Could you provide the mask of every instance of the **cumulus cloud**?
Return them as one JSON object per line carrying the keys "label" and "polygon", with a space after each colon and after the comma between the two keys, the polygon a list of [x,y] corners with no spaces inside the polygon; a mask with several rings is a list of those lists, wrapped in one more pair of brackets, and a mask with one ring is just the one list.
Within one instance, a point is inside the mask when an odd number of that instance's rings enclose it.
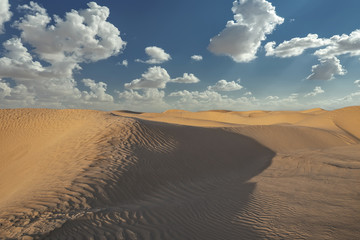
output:
{"label": "cumulus cloud", "polygon": [[208,90],[221,91],[234,91],[242,89],[243,87],[239,84],[234,81],[228,82],[225,80],[219,80],[215,85],[211,86],[208,87]]}
{"label": "cumulus cloud", "polygon": [[248,91],[249,92],[245,92],[244,95],[247,96],[251,96],[252,94],[252,92]]}
{"label": "cumulus cloud", "polygon": [[149,89],[143,89],[139,91],[133,90],[132,89],[123,91],[124,92],[116,91],[116,92],[120,101],[119,105],[124,109],[128,109],[138,111],[162,111],[170,107],[164,100],[165,94],[164,90],[159,90],[155,88],[151,88]]}
{"label": "cumulus cloud", "polygon": [[107,84],[103,82],[98,82],[97,84],[94,80],[90,79],[83,79],[82,82],[83,82],[85,86],[89,87],[91,91],[89,92],[83,92],[85,100],[89,101],[90,100],[96,100],[104,102],[111,102],[113,101],[113,97],[110,95],[106,93],[107,85]]}
{"label": "cumulus cloud", "polygon": [[191,59],[195,61],[202,61],[203,59],[204,58],[200,55],[195,55],[191,56]]}
{"label": "cumulus cloud", "polygon": [[[18,7],[19,11],[24,12],[24,16],[13,24],[20,32],[20,38],[15,37],[3,43],[4,53],[0,60],[0,78],[8,78],[13,80],[15,84],[7,93],[3,100],[8,106],[29,106],[34,103],[38,106],[63,107],[82,106],[92,102],[112,101],[112,96],[105,94],[106,84],[102,82],[97,83],[91,79],[82,81],[91,90],[81,92],[78,88],[73,76],[74,71],[81,70],[80,63],[93,62],[119,54],[126,44],[120,37],[120,32],[115,26],[106,21],[109,15],[109,9],[98,5],[93,2],[88,3],[88,8],[80,11],[73,10],[65,14],[64,20],[57,16],[51,18],[43,7],[31,1],[30,3]],[[2,79],[2,88],[5,89],[5,85],[11,86]],[[25,44],[30,45],[29,51]]]}
{"label": "cumulus cloud", "polygon": [[359,87],[360,87],[360,80],[355,80],[354,83],[356,85]]}
{"label": "cumulus cloud", "polygon": [[275,47],[276,43],[274,42],[269,42],[265,45],[266,55],[267,56],[274,56],[283,58],[297,56],[301,55],[306,49],[320,47],[331,44],[331,40],[329,39],[318,38],[318,34],[308,34],[306,37],[302,38],[297,37],[292,39],[289,41],[285,41],[277,46]]}
{"label": "cumulus cloud", "polygon": [[330,38],[331,44],[325,48],[317,50],[314,54],[320,58],[327,58],[334,57],[346,54],[348,54],[351,56],[360,56],[360,30],[358,29],[354,31],[349,35],[345,34],[340,35],[336,35]]}
{"label": "cumulus cloud", "polygon": [[249,62],[256,58],[256,54],[261,44],[261,42],[265,40],[267,35],[272,33],[276,26],[283,23],[284,19],[276,14],[275,7],[273,7],[271,3],[265,0],[237,0],[233,2],[232,12],[234,13],[234,20],[228,21],[225,29],[216,36],[211,39],[208,48],[211,52],[217,55],[227,55],[237,62]]}
{"label": "cumulus cloud", "polygon": [[298,98],[299,96],[299,94],[297,93],[293,93],[288,96],[282,98],[278,96],[269,96],[264,99],[266,100],[262,102],[262,108],[266,108],[271,110],[278,109],[283,109],[281,110],[287,109],[291,109],[303,107],[304,105],[300,103]]}
{"label": "cumulus cloud", "polygon": [[268,96],[264,99],[267,100],[271,100],[269,101],[278,100],[281,99],[277,96]]}
{"label": "cumulus cloud", "polygon": [[44,78],[43,75],[47,75],[46,70],[39,61],[34,61],[32,56],[24,46],[20,38],[13,38],[4,42],[3,46],[5,50],[4,55],[5,56],[0,58],[0,78],[13,78],[21,81],[34,79],[34,81]]}
{"label": "cumulus cloud", "polygon": [[137,89],[156,88],[160,88],[162,89],[166,87],[166,83],[170,81],[170,77],[166,70],[165,69],[158,66],[153,66],[155,67],[150,67],[146,72],[142,74],[141,78],[133,80],[132,82],[128,83],[127,82],[124,86],[129,89]]}
{"label": "cumulus cloud", "polygon": [[198,83],[200,80],[193,74],[192,73],[188,74],[189,73],[184,73],[182,77],[178,77],[178,78],[171,79],[171,82],[182,83]]}
{"label": "cumulus cloud", "polygon": [[312,74],[307,77],[308,80],[329,80],[333,79],[335,75],[345,75],[346,71],[340,63],[340,60],[335,57],[330,57],[332,58],[320,59],[320,64],[319,64],[312,66]]}
{"label": "cumulus cloud", "polygon": [[231,98],[218,92],[212,90],[198,91],[190,91],[185,90],[174,92],[169,94],[169,97],[175,98],[179,99],[172,105],[176,108],[194,110],[198,111],[198,110],[221,109],[230,109],[234,110],[245,109],[249,110],[258,107],[258,100],[253,97],[249,97]]}
{"label": "cumulus cloud", "polygon": [[6,97],[6,96],[10,96],[11,94],[12,89],[10,87],[8,83],[4,82],[0,79],[0,99]]}
{"label": "cumulus cloud", "polygon": [[320,86],[316,86],[313,91],[308,93],[304,95],[304,97],[315,96],[319,94],[321,94],[325,92]]}
{"label": "cumulus cloud", "polygon": [[276,42],[270,42],[265,45],[266,53],[267,56],[287,57],[291,57],[301,55],[306,49],[313,48],[320,48],[313,53],[320,59],[327,59],[341,55],[348,54],[351,56],[360,56],[360,30],[358,29],[350,33],[350,35],[345,34],[339,35],[335,35],[330,38],[318,38],[318,34],[309,34],[303,38],[299,38],[297,37],[279,44],[276,48]]}
{"label": "cumulus cloud", "polygon": [[149,67],[147,71],[146,72],[142,74],[141,78],[137,79],[125,84],[125,88],[130,89],[147,89],[152,88],[163,89],[165,88],[167,83],[169,82],[184,83],[196,83],[200,81],[197,77],[193,74],[184,73],[182,77],[180,77],[172,79],[171,78],[167,71],[163,68],[159,66],[155,66],[153,67]]}
{"label": "cumulus cloud", "polygon": [[1,79],[0,80],[0,99],[2,103],[2,107],[21,107],[25,105],[25,104],[30,105],[36,104],[35,103],[35,96],[34,94],[29,92],[26,86],[22,84],[17,85],[14,87],[10,87],[9,83],[6,82]]}
{"label": "cumulus cloud", "polygon": [[120,65],[123,66],[128,67],[128,60],[124,59],[126,60],[124,60],[121,62],[116,63],[116,65]]}
{"label": "cumulus cloud", "polygon": [[178,106],[189,108],[195,108],[193,107],[205,109],[208,108],[212,109],[217,107],[215,106],[221,106],[223,107],[227,105],[232,104],[234,100],[233,100],[214,91],[208,90],[200,92],[198,91],[192,91],[182,90],[184,91],[179,91],[171,93],[169,96],[172,97],[180,97],[180,99],[177,103]]}
{"label": "cumulus cloud", "polygon": [[20,10],[24,10],[28,13],[25,17],[15,23],[15,25],[21,32],[21,37],[23,41],[30,44],[35,48],[34,51],[42,59],[51,63],[63,61],[84,62],[91,62],[101,60],[117,54],[125,47],[126,43],[121,39],[119,30],[113,25],[106,21],[109,15],[109,8],[97,5],[95,2],[88,3],[88,8],[80,11],[73,10],[65,14],[65,20],[54,15],[54,20],[55,24],[49,26],[51,19],[47,14],[45,9],[39,6],[38,4],[31,1],[29,5],[24,5],[19,7]]}
{"label": "cumulus cloud", "polygon": [[145,89],[142,94],[138,91],[131,90],[122,92],[117,91],[118,95],[119,98],[122,99],[133,102],[152,102],[157,101],[164,98],[165,94],[165,92],[161,90],[155,89]]}
{"label": "cumulus cloud", "polygon": [[155,46],[145,47],[145,53],[148,55],[149,59],[145,61],[138,59],[137,59],[134,61],[150,64],[160,64],[165,62],[171,60],[171,56],[167,53],[161,48]]}
{"label": "cumulus cloud", "polygon": [[8,0],[1,0],[0,3],[0,34],[3,33],[4,33],[4,23],[10,20],[12,14],[10,10],[10,5]]}
{"label": "cumulus cloud", "polygon": [[289,41],[285,41],[277,46],[275,42],[270,42],[265,45],[266,54],[267,56],[290,57],[301,55],[306,49],[313,48],[320,48],[313,53],[319,58],[320,64],[312,66],[312,74],[306,78],[311,79],[328,80],[332,79],[337,75],[342,75],[346,74],[346,71],[340,63],[338,57],[342,55],[360,56],[360,30],[358,29],[349,34],[335,35],[330,38],[318,38],[318,35],[314,34],[308,34],[307,37],[301,38],[294,38]]}

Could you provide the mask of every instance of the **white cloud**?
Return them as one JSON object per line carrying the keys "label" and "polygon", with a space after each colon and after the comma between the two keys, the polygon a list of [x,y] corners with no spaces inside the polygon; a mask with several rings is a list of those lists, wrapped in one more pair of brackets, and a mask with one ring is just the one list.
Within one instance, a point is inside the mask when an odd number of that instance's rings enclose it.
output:
{"label": "white cloud", "polygon": [[0,79],[0,99],[2,103],[2,107],[7,107],[12,108],[17,107],[21,107],[25,105],[30,106],[35,104],[35,96],[34,94],[29,92],[26,86],[22,84],[20,84],[12,88],[10,86],[8,83]]}
{"label": "white cloud", "polygon": [[120,65],[123,66],[128,67],[128,60],[124,59],[126,60],[124,60],[121,62],[116,63],[116,65]]}
{"label": "white cloud", "polygon": [[196,83],[200,81],[194,74],[190,73],[191,74],[185,73],[184,73],[182,77],[171,79],[170,76],[167,71],[163,68],[159,66],[155,66],[153,67],[149,67],[147,71],[146,72],[142,74],[141,78],[137,79],[134,80],[129,83],[125,83],[125,88],[130,89],[145,89],[154,88],[163,89],[165,88],[167,83],[169,82],[184,83]]}
{"label": "white cloud", "polygon": [[360,87],[360,80],[355,80],[354,83],[356,85],[359,87]]}
{"label": "white cloud", "polygon": [[111,102],[113,101],[113,97],[110,95],[106,93],[107,85],[107,84],[103,82],[98,82],[97,84],[94,80],[90,79],[83,79],[82,82],[83,82],[85,86],[89,87],[91,91],[89,92],[87,92],[83,91],[84,96],[85,100],[89,101],[90,100],[97,100],[103,102]]}
{"label": "white cloud", "polygon": [[182,83],[198,83],[200,81],[194,74],[190,73],[191,74],[185,73],[184,72],[183,77],[179,77],[174,79],[171,79],[171,82]]}
{"label": "white cloud", "polygon": [[200,55],[195,55],[191,56],[191,59],[195,61],[202,61],[203,59],[204,58]]}
{"label": "white cloud", "polygon": [[5,56],[0,58],[0,78],[4,78],[4,77],[17,79],[22,81],[25,80],[30,80],[34,79],[34,81],[44,78],[42,75],[47,75],[46,70],[38,61],[34,61],[31,55],[28,51],[23,45],[19,38],[13,38],[4,42],[3,46],[5,50],[4,55]]}
{"label": "white cloud", "polygon": [[331,44],[325,48],[317,50],[314,54],[320,58],[328,58],[342,55],[346,54],[350,54],[350,56],[360,56],[360,30],[358,29],[354,31],[349,35],[344,34],[340,36],[336,35],[330,38]]}
{"label": "white cloud", "polygon": [[304,97],[315,96],[319,94],[321,94],[325,92],[320,86],[316,86],[313,91],[308,93],[304,95]]}
{"label": "white cloud", "polygon": [[298,98],[299,96],[299,94],[295,93],[293,93],[289,95],[289,96],[281,98],[277,96],[269,96],[265,98],[265,101],[262,101],[261,104],[261,108],[273,110],[278,109],[284,110],[285,109],[294,109],[298,108],[299,109],[304,107],[304,104],[300,103]]}
{"label": "white cloud", "polygon": [[244,92],[244,96],[251,96],[252,94],[253,93],[249,91],[245,93]]}
{"label": "white cloud", "polygon": [[147,68],[149,69],[144,73],[143,73],[141,78],[133,80],[132,82],[128,83],[127,82],[124,86],[129,89],[137,89],[156,88],[160,88],[162,89],[166,87],[166,83],[170,81],[170,77],[166,70],[165,69],[158,66],[154,66],[154,67]]}
{"label": "white cloud", "polygon": [[275,47],[276,43],[274,42],[269,42],[265,45],[266,55],[267,56],[274,56],[283,58],[297,56],[301,55],[306,49],[320,47],[331,44],[331,39],[326,39],[318,38],[318,34],[308,34],[306,37],[302,38],[297,37],[292,39],[289,41],[285,41],[277,46],[278,47]]}
{"label": "white cloud", "polygon": [[[119,54],[126,44],[119,36],[120,32],[115,26],[105,20],[109,17],[109,9],[90,2],[87,9],[77,11],[73,10],[65,14],[65,19],[54,16],[54,25],[49,25],[53,19],[47,15],[46,9],[31,1],[28,5],[18,6],[19,10],[24,12],[25,16],[16,21],[14,25],[20,32],[21,38],[14,37],[3,43],[4,53],[0,60],[0,78],[10,78],[15,84],[12,88],[7,82],[2,81],[2,90],[7,89],[7,94],[2,94],[3,100],[6,106],[17,106],[78,107],[84,107],[95,102],[112,101],[112,96],[106,94],[106,84],[102,82],[96,83],[92,80],[84,80],[85,85],[90,88],[89,92],[79,90],[73,76],[74,71],[82,69],[79,64],[85,62],[93,62]],[[31,51],[26,48],[23,43],[30,45]],[[5,84],[11,89],[10,96]],[[35,59],[40,58],[43,63]]]}
{"label": "white cloud", "polygon": [[91,62],[101,60],[117,54],[125,47],[126,43],[121,39],[119,30],[113,25],[106,21],[109,15],[109,8],[97,5],[94,1],[87,4],[89,8],[79,11],[73,10],[65,14],[65,19],[54,16],[55,25],[48,26],[52,20],[47,14],[45,9],[41,7],[36,3],[30,1],[29,5],[20,6],[19,9],[25,10],[28,14],[14,25],[21,31],[21,37],[23,41],[30,44],[35,47],[34,51],[42,59],[48,62],[52,63],[69,61],[74,62]]}
{"label": "white cloud", "polygon": [[152,101],[150,102],[157,101],[160,99],[163,99],[165,95],[164,91],[156,89],[144,89],[142,94],[138,91],[131,90],[122,92],[117,91],[118,95],[118,96],[120,99],[124,99],[128,101],[137,102],[145,102]]}
{"label": "white cloud", "polygon": [[215,85],[211,86],[208,87],[208,90],[221,91],[234,91],[242,89],[243,87],[239,84],[234,81],[228,82],[225,80],[219,80]]}
{"label": "white cloud", "polygon": [[320,64],[319,64],[312,66],[312,74],[307,77],[308,80],[329,80],[333,79],[335,75],[345,75],[346,71],[340,63],[339,58],[338,60],[335,56],[330,58],[324,59],[320,59]]}
{"label": "white cloud", "polygon": [[10,5],[8,0],[0,0],[0,34],[3,33],[4,33],[4,23],[10,20],[12,14],[10,10]]}
{"label": "white cloud", "polygon": [[8,83],[4,82],[0,79],[0,99],[5,98],[3,97],[9,96],[11,95],[11,91],[12,89],[10,88]]}
{"label": "white cloud", "polygon": [[360,56],[360,29],[357,29],[349,34],[335,35],[330,38],[320,38],[315,34],[310,34],[304,38],[294,38],[289,41],[285,41],[276,47],[275,46],[275,42],[270,42],[265,45],[266,53],[267,56],[290,57],[301,55],[306,49],[313,48],[324,47],[315,51],[314,54],[319,58],[320,64],[312,66],[312,74],[306,78],[311,79],[328,80],[332,79],[337,75],[342,75],[346,74],[346,71],[340,63],[339,59],[336,57],[347,54],[351,56]]}
{"label": "white cloud", "polygon": [[256,58],[256,54],[262,42],[266,39],[266,35],[272,33],[276,26],[283,23],[284,19],[280,17],[276,14],[275,7],[273,7],[271,3],[265,0],[235,0],[233,4],[232,10],[234,14],[234,20],[228,21],[225,29],[216,36],[211,39],[208,49],[215,54],[220,55],[226,55],[231,57],[235,62],[249,62]]}
{"label": "white cloud", "polygon": [[155,46],[145,47],[145,52],[149,57],[149,59],[145,61],[138,59],[137,59],[134,61],[150,64],[160,64],[165,62],[171,60],[171,56],[167,53],[161,48]]}
{"label": "white cloud", "polygon": [[269,101],[278,100],[281,99],[277,96],[268,96],[264,99],[267,100],[271,100]]}
{"label": "white cloud", "polygon": [[241,109],[245,109],[250,110],[258,107],[258,100],[253,97],[249,97],[231,98],[227,96],[212,90],[198,91],[190,91],[184,90],[175,92],[169,94],[169,97],[179,98],[173,105],[174,108],[194,110],[196,111],[200,110],[219,109],[237,110]]}
{"label": "white cloud", "polygon": [[148,89],[142,89],[141,91],[127,90],[122,92],[116,91],[120,100],[119,107],[125,109],[136,111],[162,111],[170,107],[164,100],[165,92],[154,88]]}
{"label": "white cloud", "polygon": [[308,34],[306,37],[302,38],[297,37],[279,44],[276,48],[275,46],[276,42],[270,42],[265,45],[266,53],[267,56],[288,57],[297,56],[302,54],[306,49],[312,48],[325,47],[319,49],[315,51],[314,55],[318,56],[320,60],[321,59],[327,59],[335,57],[346,54],[348,54],[351,56],[360,56],[360,28],[350,33],[350,35],[344,34],[340,35],[335,35],[330,38],[318,38],[318,34]]}
{"label": "white cloud", "polygon": [[314,107],[320,107],[331,110],[340,108],[347,107],[353,105],[359,105],[360,99],[360,91],[358,91],[345,95],[344,97],[328,99],[324,100],[320,100],[315,102],[311,102]]}

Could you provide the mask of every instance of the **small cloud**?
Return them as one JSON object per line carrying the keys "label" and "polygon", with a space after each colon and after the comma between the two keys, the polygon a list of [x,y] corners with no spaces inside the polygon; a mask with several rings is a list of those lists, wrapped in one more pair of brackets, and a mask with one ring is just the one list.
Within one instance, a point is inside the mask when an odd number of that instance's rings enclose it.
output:
{"label": "small cloud", "polygon": [[319,94],[321,94],[325,92],[320,86],[316,86],[313,91],[308,93],[304,95],[304,97],[315,96]]}
{"label": "small cloud", "polygon": [[269,96],[265,98],[265,100],[269,100],[272,101],[281,99],[277,96]]}
{"label": "small cloud", "polygon": [[167,53],[161,48],[155,46],[145,47],[145,52],[149,57],[149,59],[145,61],[140,59],[136,59],[135,61],[149,64],[160,64],[165,62],[171,60],[171,56]]}
{"label": "small cloud", "polygon": [[360,80],[355,80],[354,83],[356,85],[359,87],[360,87]]}
{"label": "small cloud", "polygon": [[171,82],[180,83],[196,83],[200,81],[194,74],[190,73],[184,73],[182,77],[180,77],[172,79],[171,78],[167,71],[163,68],[159,66],[155,66],[153,67],[149,67],[147,71],[146,72],[142,74],[141,78],[137,79],[135,79],[129,83],[125,83],[125,88],[130,89],[163,89],[165,88],[167,83]]}
{"label": "small cloud", "polygon": [[295,21],[295,19],[293,18],[289,20],[290,23]]}
{"label": "small cloud", "polygon": [[191,56],[191,59],[195,61],[202,61],[203,59],[204,58],[200,55],[195,55]]}
{"label": "small cloud", "polygon": [[190,73],[191,74],[185,73],[184,72],[183,77],[179,77],[174,79],[171,79],[171,82],[182,83],[196,83],[200,81],[194,74]]}
{"label": "small cloud", "polygon": [[333,79],[335,75],[345,75],[346,71],[340,63],[340,60],[335,57],[331,57],[333,58],[321,59],[320,60],[320,64],[319,64],[312,66],[312,74],[307,77],[308,80],[329,80]]}
{"label": "small cloud", "polygon": [[125,88],[130,89],[143,89],[154,88],[158,88],[162,89],[165,88],[167,82],[170,81],[170,77],[166,70],[165,69],[158,66],[153,66],[155,67],[150,67],[146,72],[142,74],[142,77],[138,79],[135,79],[129,83],[125,83]]}
{"label": "small cloud", "polygon": [[106,93],[107,88],[107,84],[103,82],[98,82],[97,84],[94,80],[90,79],[83,79],[82,82],[83,82],[85,86],[89,87],[91,91],[89,92],[82,91],[84,99],[88,101],[91,100],[97,100],[103,102],[111,102],[113,101],[113,97],[110,95]]}
{"label": "small cloud", "polygon": [[253,93],[249,91],[249,92],[244,93],[245,96],[251,96],[252,94]]}
{"label": "small cloud", "polygon": [[243,87],[234,81],[228,82],[225,80],[219,80],[215,85],[211,86],[208,87],[208,90],[219,91],[234,91],[242,89]]}
{"label": "small cloud", "polygon": [[128,67],[128,60],[124,60],[121,62],[117,62],[116,65]]}

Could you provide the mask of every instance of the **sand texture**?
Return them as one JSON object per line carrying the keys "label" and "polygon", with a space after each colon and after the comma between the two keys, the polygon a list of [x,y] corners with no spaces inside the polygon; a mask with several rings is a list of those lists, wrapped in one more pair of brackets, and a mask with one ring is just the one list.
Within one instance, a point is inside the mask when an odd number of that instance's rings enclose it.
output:
{"label": "sand texture", "polygon": [[206,240],[273,239],[359,239],[360,233],[360,107],[349,107],[332,111],[313,109],[305,111],[249,111],[245,112],[219,111],[191,112],[176,110],[170,110],[163,113],[139,113],[127,111],[106,112],[86,110],[0,109],[0,239],[202,239]]}

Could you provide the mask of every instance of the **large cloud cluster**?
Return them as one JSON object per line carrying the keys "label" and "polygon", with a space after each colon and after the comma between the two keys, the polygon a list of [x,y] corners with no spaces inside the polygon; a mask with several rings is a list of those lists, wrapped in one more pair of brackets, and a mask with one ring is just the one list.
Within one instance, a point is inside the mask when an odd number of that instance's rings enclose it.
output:
{"label": "large cloud cluster", "polygon": [[284,19],[278,16],[272,4],[265,0],[237,0],[233,2],[232,12],[234,13],[234,20],[228,21],[225,28],[216,36],[211,39],[208,48],[212,53],[219,55],[226,55],[231,57],[235,62],[249,62],[256,58],[256,54],[262,42],[266,39],[266,35],[272,33],[276,26],[283,23]]}
{"label": "large cloud cluster", "polygon": [[0,34],[4,32],[4,23],[10,20],[12,13],[10,11],[10,5],[8,0],[1,0],[0,3]]}
{"label": "large cloud cluster", "polygon": [[[95,83],[95,81],[85,78],[82,83],[91,91],[80,91],[73,76],[74,71],[81,69],[80,64],[86,62],[94,62],[119,54],[126,44],[121,38],[119,30],[113,25],[107,21],[109,14],[109,9],[92,2],[88,3],[88,8],[79,11],[73,10],[65,14],[64,20],[57,16],[50,17],[45,8],[32,1],[28,4],[19,6],[18,10],[24,12],[24,16],[13,24],[20,32],[20,37],[14,37],[4,42],[3,46],[5,50],[4,56],[0,58],[0,78],[10,78],[16,83],[13,88],[5,80],[1,80],[1,87],[6,94],[2,94],[3,102],[21,105],[23,101],[15,101],[20,91],[24,99],[31,99],[27,105],[35,104],[39,107],[43,104],[50,106],[61,107],[103,101],[113,101],[112,97],[106,93],[106,84],[102,82]],[[31,52],[26,46],[31,46]]]}
{"label": "large cloud cluster", "polygon": [[346,74],[346,70],[342,66],[338,57],[347,54],[351,56],[360,56],[360,30],[358,29],[349,34],[335,35],[330,38],[320,38],[315,34],[310,34],[303,38],[294,38],[288,41],[285,41],[277,46],[275,42],[270,42],[265,45],[266,53],[267,56],[290,57],[301,55],[306,50],[312,48],[320,48],[313,53],[319,58],[320,64],[314,65],[312,68],[312,73],[306,78],[312,80],[331,80],[337,75],[342,75]]}

